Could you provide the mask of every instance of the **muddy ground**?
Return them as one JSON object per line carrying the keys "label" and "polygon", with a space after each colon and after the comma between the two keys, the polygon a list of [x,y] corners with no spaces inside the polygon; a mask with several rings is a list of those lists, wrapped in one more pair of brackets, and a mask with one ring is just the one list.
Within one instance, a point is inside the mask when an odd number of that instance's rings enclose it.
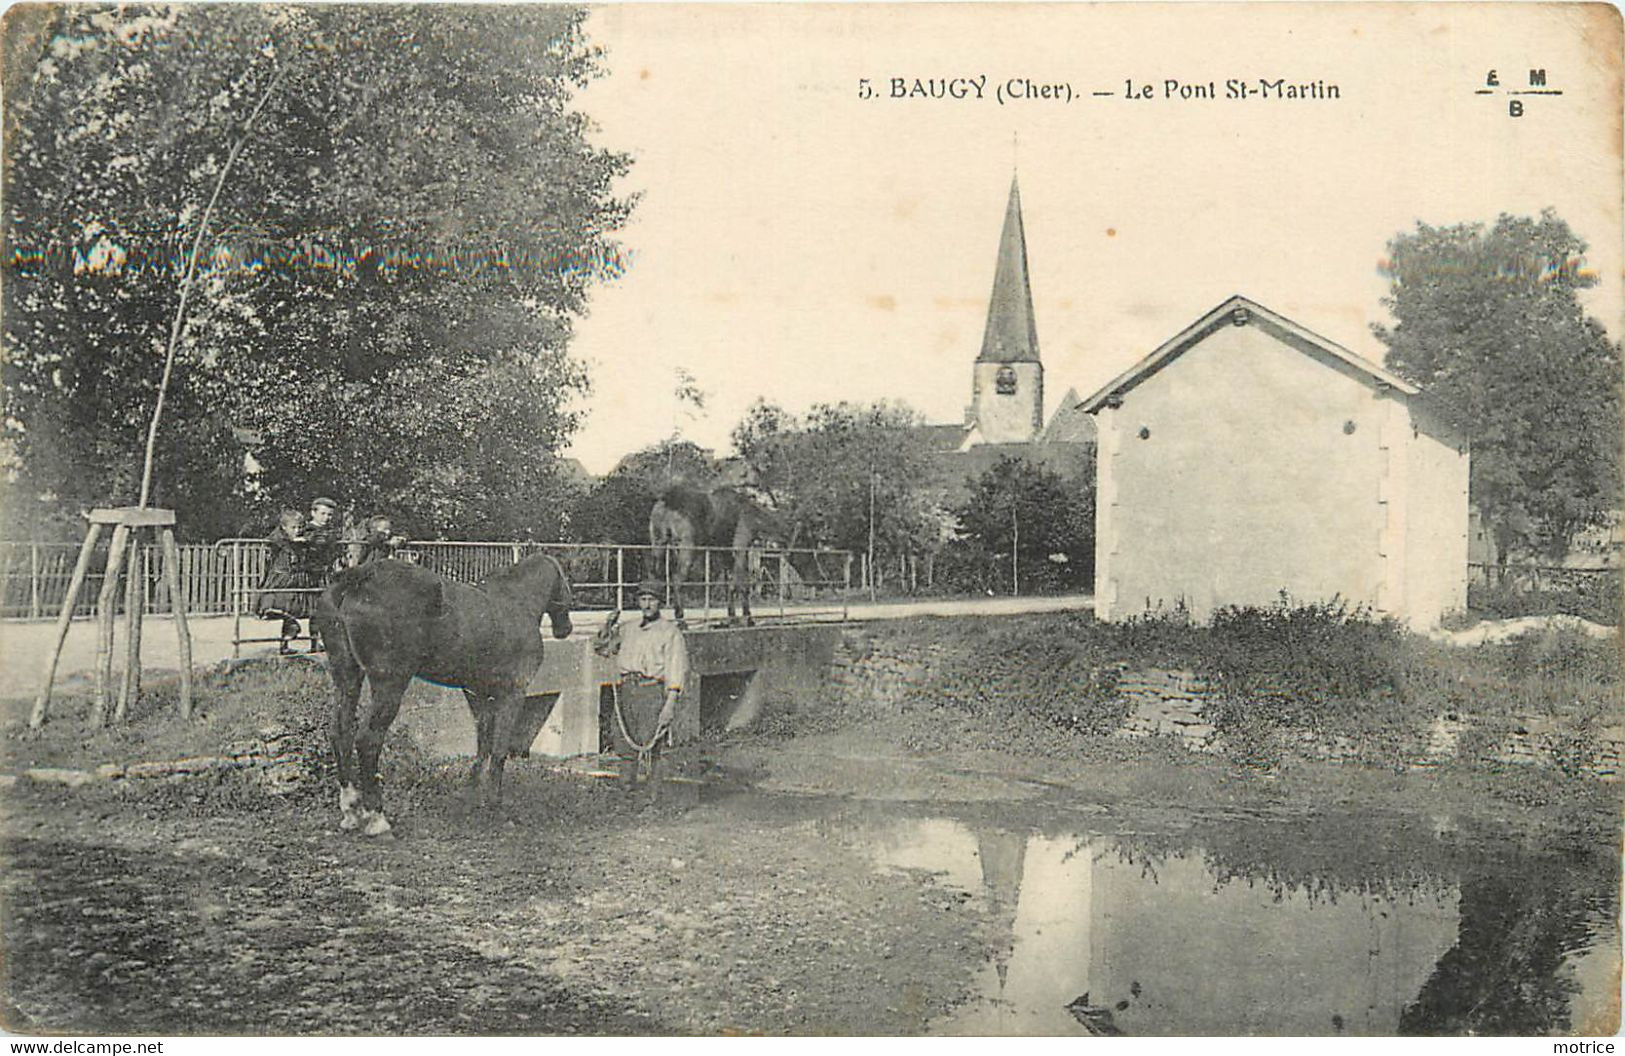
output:
{"label": "muddy ground", "polygon": [[525,759],[510,766],[506,804],[492,817],[470,808],[460,772],[394,741],[383,765],[395,836],[375,841],[341,831],[322,761],[320,672],[294,669],[267,676],[223,675],[201,688],[207,719],[185,728],[164,715],[162,694],[124,731],[86,733],[71,708],[41,736],[8,726],[3,769],[132,761],[222,746],[270,720],[288,729],[310,762],[308,779],[276,791],[249,771],[188,778],[102,780],[75,789],[21,780],[1,792],[4,1026],[25,1033],[467,1034],[926,1033],[964,999],[1002,940],[994,905],[918,871],[881,867],[849,823],[878,811],[945,811],[1017,825],[1176,833],[1234,818],[1312,819],[1327,810],[1382,815],[1393,832],[1494,831],[1496,840],[1532,855],[1593,853],[1615,839],[1616,793],[1590,785],[1520,783],[1518,795],[1488,795],[1478,779],[1338,771],[1310,765],[1262,774],[1161,746],[1076,741],[1018,753],[972,721],[915,715],[875,718],[844,728],[783,725],[713,743],[703,785],[677,785],[655,806],[613,784]]}
{"label": "muddy ground", "polygon": [[6,798],[6,1025],[28,1031],[147,1033],[522,1033],[915,1032],[964,985],[954,962],[976,963],[977,907],[918,887],[907,878],[854,869],[842,849],[808,837],[806,820],[717,804],[634,810],[603,788],[519,768],[505,816],[492,822],[473,816],[431,787],[412,806],[401,805],[398,839],[372,841],[340,835],[329,812],[272,805],[231,810],[178,789],[14,792]]}

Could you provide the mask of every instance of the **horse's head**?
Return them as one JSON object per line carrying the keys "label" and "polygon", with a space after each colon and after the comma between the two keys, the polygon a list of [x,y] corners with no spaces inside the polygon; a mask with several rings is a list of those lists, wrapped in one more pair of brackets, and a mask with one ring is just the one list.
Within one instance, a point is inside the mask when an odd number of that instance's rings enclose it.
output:
{"label": "horse's head", "polygon": [[342,563],[345,568],[353,568],[359,564],[365,551],[367,539],[366,532],[364,527],[347,520],[340,536],[342,547]]}
{"label": "horse's head", "polygon": [[561,563],[555,558],[550,557],[549,561],[554,571],[553,585],[550,590],[545,610],[548,616],[553,636],[557,639],[564,639],[572,633],[573,627],[570,614],[573,603],[573,594]]}

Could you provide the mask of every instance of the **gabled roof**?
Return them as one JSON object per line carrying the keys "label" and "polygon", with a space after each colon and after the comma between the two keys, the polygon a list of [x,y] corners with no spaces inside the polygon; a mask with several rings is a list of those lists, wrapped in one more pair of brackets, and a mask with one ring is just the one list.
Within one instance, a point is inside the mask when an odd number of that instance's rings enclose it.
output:
{"label": "gabled roof", "polygon": [[928,424],[910,427],[909,433],[921,441],[933,452],[949,452],[958,450],[970,429],[967,425],[958,423],[947,424]]}
{"label": "gabled roof", "polygon": [[982,346],[976,361],[1004,363],[1040,361],[1029,281],[1027,256],[1017,180],[1013,177],[999,246],[996,269]]}
{"label": "gabled roof", "polygon": [[1259,325],[1288,344],[1312,355],[1317,355],[1376,386],[1392,389],[1406,396],[1417,396],[1420,390],[1355,353],[1240,295],[1229,298],[1078,405],[1084,412],[1095,413],[1111,399],[1121,397],[1220,327],[1228,325]]}
{"label": "gabled roof", "polygon": [[1044,468],[1072,481],[1092,469],[1095,447],[1091,444],[1071,443],[1049,444],[1027,443],[981,444],[958,452],[940,452],[932,456],[930,486],[939,490],[945,503],[950,506],[959,505],[968,496],[970,484],[1004,458],[1015,458]]}
{"label": "gabled roof", "polygon": [[1079,408],[1079,398],[1075,389],[1070,387],[1059,403],[1049,422],[1037,441],[1042,444],[1067,443],[1097,443],[1097,429],[1094,419]]}
{"label": "gabled roof", "polygon": [[559,471],[561,476],[567,480],[587,484],[595,482],[598,478],[589,472],[578,458],[571,457],[564,457],[559,459]]}

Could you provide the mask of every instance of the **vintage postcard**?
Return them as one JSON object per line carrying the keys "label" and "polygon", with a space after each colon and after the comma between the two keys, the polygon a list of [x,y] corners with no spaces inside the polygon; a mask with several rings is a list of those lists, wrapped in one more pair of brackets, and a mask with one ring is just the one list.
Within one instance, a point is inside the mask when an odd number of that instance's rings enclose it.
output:
{"label": "vintage postcard", "polygon": [[1573,1053],[1620,1029],[1621,337],[1625,331],[1622,16],[1607,3],[1122,3],[526,5],[18,4],[5,11],[0,544],[0,1026],[12,1034],[129,1040],[128,1054],[204,1036],[791,1035],[1238,1037],[1554,1036]]}

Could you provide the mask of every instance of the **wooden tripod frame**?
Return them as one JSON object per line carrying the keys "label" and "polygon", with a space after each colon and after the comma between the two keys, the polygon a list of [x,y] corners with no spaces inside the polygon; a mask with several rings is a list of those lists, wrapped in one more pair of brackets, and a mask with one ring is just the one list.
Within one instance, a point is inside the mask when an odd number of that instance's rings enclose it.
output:
{"label": "wooden tripod frame", "polygon": [[39,728],[46,720],[55,676],[74,611],[104,524],[113,526],[106,568],[97,606],[98,630],[95,703],[91,715],[93,725],[103,725],[107,720],[112,685],[115,607],[120,575],[127,564],[125,608],[126,632],[125,666],[113,718],[123,720],[139,692],[141,627],[145,600],[145,578],[139,568],[139,532],[151,528],[161,543],[164,573],[178,636],[180,672],[180,708],[183,719],[192,717],[191,642],[181,587],[178,550],[173,531],[175,511],[135,506],[91,510],[87,533],[69,582],[40,691],[31,710],[30,727]]}

